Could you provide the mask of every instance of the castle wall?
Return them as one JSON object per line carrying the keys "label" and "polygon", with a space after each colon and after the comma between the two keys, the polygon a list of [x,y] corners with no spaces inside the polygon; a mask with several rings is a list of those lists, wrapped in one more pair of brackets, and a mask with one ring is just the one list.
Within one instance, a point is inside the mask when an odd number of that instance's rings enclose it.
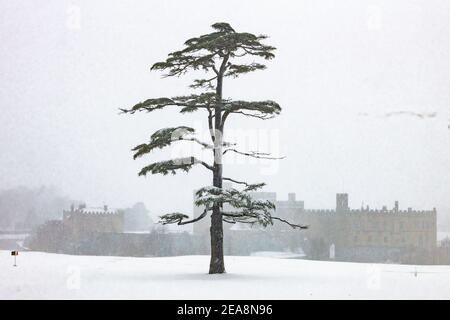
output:
{"label": "castle wall", "polygon": [[345,214],[341,217],[343,229],[341,242],[347,246],[369,246],[398,247],[416,247],[431,250],[436,246],[436,211],[408,211],[390,212],[376,211],[370,212],[352,211]]}
{"label": "castle wall", "polygon": [[[392,260],[400,262],[410,261],[432,260],[431,253],[436,251],[437,239],[437,231],[436,210],[420,211],[410,209],[406,210],[399,210],[398,201],[392,210],[387,210],[386,206],[382,210],[359,209],[355,210],[348,207],[348,194],[338,194],[336,198],[336,210],[310,210],[304,208],[304,202],[295,200],[295,195],[289,194],[289,201],[276,201],[276,193],[254,193],[255,199],[275,200],[276,208],[274,215],[300,225],[308,225],[308,229],[299,231],[282,222],[274,221],[274,225],[267,228],[265,232],[273,233],[283,237],[290,243],[290,247],[302,247],[312,258],[323,259],[328,259],[331,244],[335,246],[336,259],[355,261],[385,261]],[[210,219],[206,218],[194,225],[194,234],[206,236],[209,234]],[[248,232],[257,231],[260,229],[256,227],[249,230],[234,231],[230,224],[224,223],[224,238],[233,239],[232,232]],[[198,216],[203,210],[194,206],[194,216]]]}
{"label": "castle wall", "polygon": [[79,237],[84,234],[93,232],[108,233],[121,233],[124,229],[124,219],[123,212],[93,212],[77,210],[63,211],[63,222],[64,228],[74,236]]}

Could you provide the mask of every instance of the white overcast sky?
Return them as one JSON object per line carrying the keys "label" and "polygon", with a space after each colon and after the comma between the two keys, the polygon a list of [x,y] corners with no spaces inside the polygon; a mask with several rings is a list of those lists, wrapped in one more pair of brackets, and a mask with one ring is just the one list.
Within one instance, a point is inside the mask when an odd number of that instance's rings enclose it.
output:
{"label": "white overcast sky", "polygon": [[[90,205],[128,206],[143,200],[154,215],[176,211],[192,213],[192,191],[211,182],[210,174],[199,168],[176,176],[139,178],[137,174],[140,167],[153,160],[163,159],[171,154],[162,152],[137,161],[132,160],[130,149],[161,127],[181,125],[204,127],[204,113],[181,116],[173,110],[131,116],[118,114],[118,108],[130,106],[146,98],[189,93],[187,78],[162,79],[160,74],[148,71],[151,64],[164,59],[169,52],[180,49],[187,38],[210,32],[210,24],[221,21],[229,22],[237,31],[268,34],[271,38],[266,42],[277,47],[276,58],[268,63],[267,70],[224,82],[224,96],[253,100],[272,99],[282,104],[283,112],[278,119],[267,121],[230,118],[229,132],[253,132],[262,136],[270,134],[269,149],[287,157],[275,164],[242,162],[228,165],[225,175],[254,182],[266,181],[266,191],[278,191],[278,199],[287,199],[287,192],[296,192],[309,208],[333,208],[335,192],[349,192],[351,207],[360,207],[362,202],[372,207],[391,206],[398,199],[401,207],[450,209],[450,132],[447,128],[450,116],[450,2],[444,1],[190,1],[19,1],[0,0],[0,189],[22,185],[55,185],[71,198],[84,200]],[[412,116],[382,117],[387,113],[398,111],[437,113],[435,118],[420,119]]]}

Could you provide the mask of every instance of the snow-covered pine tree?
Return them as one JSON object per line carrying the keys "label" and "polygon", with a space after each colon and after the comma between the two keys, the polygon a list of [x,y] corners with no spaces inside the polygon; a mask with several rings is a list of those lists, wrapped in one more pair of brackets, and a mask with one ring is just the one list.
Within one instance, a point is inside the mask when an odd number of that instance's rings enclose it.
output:
{"label": "snow-covered pine tree", "polygon": [[[174,174],[179,170],[188,171],[195,165],[201,165],[212,172],[213,180],[212,186],[204,187],[197,191],[195,204],[205,208],[201,215],[193,219],[182,213],[171,213],[160,216],[161,223],[182,225],[196,222],[211,214],[211,256],[209,274],[225,273],[223,253],[223,222],[258,224],[265,226],[270,225],[276,220],[289,224],[291,227],[301,229],[306,226],[294,224],[271,214],[276,207],[272,202],[252,199],[248,192],[264,187],[264,183],[253,184],[222,176],[222,157],[227,153],[236,153],[243,156],[268,159],[275,159],[264,153],[240,151],[233,145],[223,141],[225,123],[229,118],[237,115],[265,120],[272,118],[282,112],[279,104],[271,100],[255,101],[232,100],[223,98],[223,84],[225,78],[235,78],[241,75],[266,68],[265,64],[239,62],[240,58],[251,56],[265,60],[273,59],[275,47],[261,43],[268,36],[237,32],[227,23],[216,23],[211,26],[215,30],[211,33],[192,38],[186,41],[182,50],[170,53],[165,61],[155,63],[150,70],[165,70],[167,77],[179,76],[193,70],[202,70],[208,75],[204,78],[194,80],[190,87],[194,89],[200,89],[203,93],[169,98],[165,97],[148,99],[128,109],[120,109],[125,113],[150,112],[172,106],[178,107],[181,113],[189,113],[201,110],[206,112],[211,142],[204,142],[197,139],[193,128],[182,126],[158,130],[150,138],[149,142],[137,146],[133,149],[135,159],[151,152],[155,149],[167,147],[176,140],[193,141],[212,151],[215,162],[209,164],[194,157],[180,158],[150,164],[140,170],[139,175],[156,174]],[[242,186],[242,190],[222,188],[222,181],[229,181]],[[223,211],[224,203],[235,209],[231,211]]]}

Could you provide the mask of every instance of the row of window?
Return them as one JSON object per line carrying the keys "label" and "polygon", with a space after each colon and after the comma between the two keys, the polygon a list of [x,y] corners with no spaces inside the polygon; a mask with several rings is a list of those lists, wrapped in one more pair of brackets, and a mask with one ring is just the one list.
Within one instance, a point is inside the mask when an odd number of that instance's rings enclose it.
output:
{"label": "row of window", "polygon": [[433,223],[430,221],[413,221],[406,223],[402,221],[398,222],[389,222],[385,221],[381,222],[377,221],[372,221],[365,223],[362,221],[356,221],[351,224],[354,229],[363,229],[380,230],[378,229],[385,230],[409,230],[413,229],[418,230],[428,230],[433,227]]}
{"label": "row of window", "polygon": [[[367,241],[369,244],[378,242],[377,239],[372,236],[373,235],[361,236],[355,235],[353,239],[354,243],[358,243],[361,241]],[[385,236],[381,239],[384,244],[397,243],[406,244],[407,242],[405,237],[396,238]],[[409,244],[422,246],[423,245],[428,242],[429,242],[427,238],[421,235],[416,239],[418,240],[410,239]]]}

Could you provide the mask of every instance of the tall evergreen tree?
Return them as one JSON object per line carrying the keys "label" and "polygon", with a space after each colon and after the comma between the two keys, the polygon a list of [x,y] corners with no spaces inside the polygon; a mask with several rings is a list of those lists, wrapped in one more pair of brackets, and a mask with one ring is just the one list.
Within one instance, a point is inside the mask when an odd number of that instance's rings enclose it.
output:
{"label": "tall evergreen tree", "polygon": [[[194,165],[201,165],[211,172],[213,177],[212,186],[204,187],[197,191],[195,205],[204,207],[202,214],[192,219],[181,213],[171,213],[160,216],[161,223],[182,225],[198,221],[211,214],[210,236],[211,240],[211,256],[209,273],[225,273],[223,253],[223,222],[258,224],[265,226],[273,224],[274,220],[282,221],[294,228],[306,228],[303,226],[290,223],[283,219],[272,215],[275,206],[272,202],[252,199],[248,192],[264,187],[264,183],[253,184],[222,176],[223,167],[222,158],[226,153],[234,153],[244,156],[268,159],[275,159],[264,153],[239,151],[234,145],[223,141],[225,123],[229,118],[237,115],[267,120],[281,113],[280,105],[272,100],[256,101],[232,100],[223,98],[223,86],[225,78],[236,78],[244,74],[267,68],[264,64],[254,62],[250,63],[242,62],[243,57],[252,57],[268,60],[274,58],[275,47],[261,43],[267,36],[235,31],[228,23],[216,23],[211,26],[215,30],[211,33],[192,38],[186,41],[182,50],[170,53],[165,61],[154,64],[150,69],[166,71],[165,77],[181,76],[189,71],[200,70],[205,72],[206,77],[194,80],[190,87],[194,89],[201,89],[201,93],[184,96],[153,98],[143,101],[128,109],[121,109],[124,113],[149,112],[175,105],[181,113],[189,113],[201,110],[206,112],[211,141],[210,143],[202,141],[195,137],[195,131],[192,127],[182,126],[162,129],[155,132],[148,143],[140,144],[133,149],[135,159],[149,153],[155,149],[168,146],[175,141],[193,141],[212,151],[214,158],[213,164],[209,164],[194,157],[180,158],[153,163],[141,169],[138,175],[175,173],[180,170],[188,172]],[[242,186],[242,190],[222,188],[222,181],[229,181]],[[234,210],[224,211],[224,203]]]}

